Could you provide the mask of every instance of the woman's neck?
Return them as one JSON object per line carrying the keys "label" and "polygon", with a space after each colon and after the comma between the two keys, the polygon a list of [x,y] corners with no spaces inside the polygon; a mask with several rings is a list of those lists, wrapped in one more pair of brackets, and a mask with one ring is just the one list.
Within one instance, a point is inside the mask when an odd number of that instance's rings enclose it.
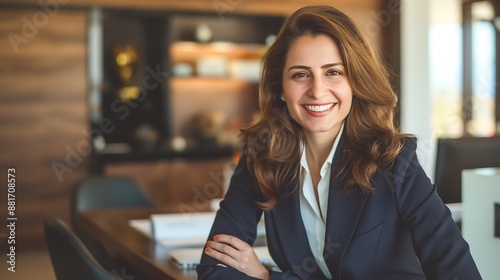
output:
{"label": "woman's neck", "polygon": [[331,150],[334,142],[338,134],[333,136],[319,133],[314,134],[306,134],[305,140],[306,148],[306,152],[307,158],[309,165],[313,164],[318,167],[322,166]]}

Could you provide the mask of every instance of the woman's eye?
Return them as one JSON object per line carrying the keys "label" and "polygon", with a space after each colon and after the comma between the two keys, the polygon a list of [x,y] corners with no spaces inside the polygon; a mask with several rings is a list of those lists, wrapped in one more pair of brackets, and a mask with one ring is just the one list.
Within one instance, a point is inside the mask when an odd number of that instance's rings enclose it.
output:
{"label": "woman's eye", "polygon": [[302,72],[297,72],[299,73],[294,73],[292,76],[292,78],[301,78],[308,77],[308,76],[307,74]]}
{"label": "woman's eye", "polygon": [[327,72],[327,75],[332,76],[338,75],[342,75],[342,72],[341,72],[337,70],[331,70]]}

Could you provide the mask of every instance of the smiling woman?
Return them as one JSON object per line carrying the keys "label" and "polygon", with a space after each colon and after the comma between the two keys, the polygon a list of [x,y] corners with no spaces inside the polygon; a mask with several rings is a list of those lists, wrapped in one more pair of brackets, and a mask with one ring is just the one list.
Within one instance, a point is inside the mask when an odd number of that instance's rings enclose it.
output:
{"label": "smiling woman", "polygon": [[[389,75],[378,57],[373,52],[368,42],[349,17],[337,10],[323,6],[315,6],[298,10],[285,24],[277,38],[264,57],[262,81],[260,87],[260,105],[262,120],[242,131],[247,142],[259,142],[266,138],[262,136],[269,132],[273,140],[269,142],[269,150],[254,150],[253,145],[248,145],[249,153],[257,159],[253,162],[255,174],[266,199],[264,207],[271,207],[277,198],[276,184],[297,180],[301,148],[300,143],[305,141],[309,154],[308,160],[315,161],[318,170],[331,148],[342,123],[346,123],[348,128],[345,132],[349,139],[345,144],[350,153],[346,154],[339,172],[346,179],[345,192],[353,185],[359,185],[364,193],[372,192],[371,178],[379,164],[392,162],[402,147],[402,140],[409,135],[397,133],[393,119],[397,98],[388,80]],[[318,95],[329,103],[333,103],[332,112],[319,120],[316,116],[323,114],[306,109],[303,105],[315,106],[329,105],[318,100]],[[319,132],[334,126],[333,133],[321,133],[310,143],[312,134],[306,133],[311,125]],[[308,104],[287,100],[292,93],[306,96]],[[266,167],[273,161],[277,163],[286,162],[290,164],[277,165],[275,171]],[[282,95],[286,102],[281,101]],[[301,97],[300,102],[306,102]],[[309,150],[315,146],[315,151]]]}
{"label": "smiling woman", "polygon": [[[437,279],[481,279],[467,245],[445,206],[418,162],[414,137],[398,132],[393,123],[396,96],[390,86],[387,71],[350,18],[338,10],[328,6],[308,6],[300,9],[289,17],[264,57],[260,89],[261,118],[242,131],[245,149],[218,211],[197,271],[200,279]],[[259,261],[252,246],[256,238],[256,228],[263,213],[265,218],[267,245],[279,271],[269,270]]]}

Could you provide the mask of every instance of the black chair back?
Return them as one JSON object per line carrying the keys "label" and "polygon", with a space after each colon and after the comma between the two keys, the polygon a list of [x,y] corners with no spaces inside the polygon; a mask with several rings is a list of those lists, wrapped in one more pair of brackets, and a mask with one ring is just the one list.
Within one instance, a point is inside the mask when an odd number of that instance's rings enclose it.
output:
{"label": "black chair back", "polygon": [[73,230],[82,241],[88,249],[101,264],[109,270],[124,268],[125,264],[114,258],[110,258],[102,247],[98,244],[82,230],[78,222],[78,213],[82,211],[102,209],[130,208],[135,207],[153,207],[155,203],[140,186],[133,180],[127,177],[117,176],[94,176],[82,180],[77,184],[73,190],[71,201],[71,218]]}
{"label": "black chair back", "polygon": [[72,194],[71,211],[71,218],[73,227],[78,235],[80,235],[77,216],[79,211],[103,209],[142,207],[150,207],[156,204],[139,185],[130,178],[117,176],[93,176],[85,179],[79,182],[74,189]]}
{"label": "black chair back", "polygon": [[45,237],[49,253],[57,280],[120,280],[120,277],[109,272],[99,264],[81,241],[67,226],[62,220],[54,217],[46,218],[44,225]]}
{"label": "black chair back", "polygon": [[444,203],[454,203],[462,201],[461,194],[462,170],[469,169],[492,167],[500,167],[500,137],[494,137],[472,138],[438,139],[437,146],[435,173],[435,178],[434,182],[438,192]]}
{"label": "black chair back", "polygon": [[75,211],[79,211],[95,209],[112,208],[145,207],[154,205],[154,202],[138,184],[130,178],[117,176],[97,176],[87,178],[78,183],[73,193],[73,207]]}

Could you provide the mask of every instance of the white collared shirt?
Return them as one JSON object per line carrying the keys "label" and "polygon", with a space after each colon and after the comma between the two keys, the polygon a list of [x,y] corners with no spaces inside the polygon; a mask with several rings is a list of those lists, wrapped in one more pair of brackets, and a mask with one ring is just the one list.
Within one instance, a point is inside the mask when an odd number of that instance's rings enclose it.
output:
{"label": "white collared shirt", "polygon": [[302,218],[311,250],[319,267],[323,273],[328,279],[332,279],[323,255],[326,230],[326,218],[328,207],[328,199],[331,171],[331,164],[343,130],[343,124],[333,144],[330,152],[322,166],[320,172],[321,178],[318,184],[318,190],[319,206],[316,199],[314,188],[306,157],[306,146],[302,142],[301,170],[300,210]]}

